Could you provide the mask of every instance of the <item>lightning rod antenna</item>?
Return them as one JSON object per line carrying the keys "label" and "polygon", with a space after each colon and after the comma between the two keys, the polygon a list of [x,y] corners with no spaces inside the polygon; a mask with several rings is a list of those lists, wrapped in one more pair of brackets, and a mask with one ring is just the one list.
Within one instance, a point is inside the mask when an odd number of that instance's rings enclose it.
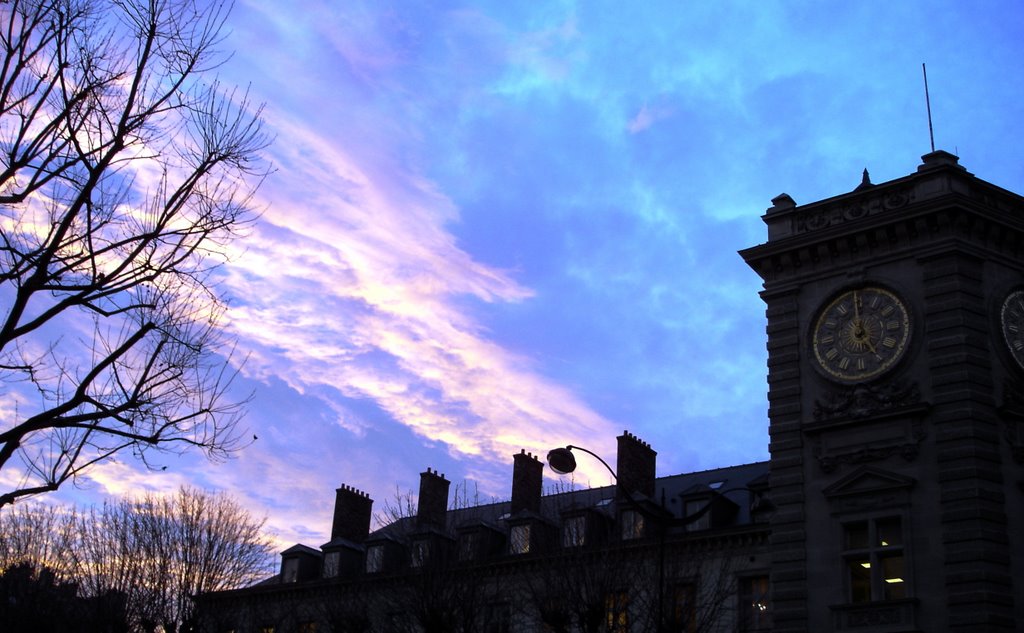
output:
{"label": "lightning rod antenna", "polygon": [[929,132],[931,148],[931,152],[935,152],[934,136],[931,111],[930,106],[930,100],[928,87],[926,67],[925,63],[922,63],[922,69],[923,73],[926,102],[928,120]]}

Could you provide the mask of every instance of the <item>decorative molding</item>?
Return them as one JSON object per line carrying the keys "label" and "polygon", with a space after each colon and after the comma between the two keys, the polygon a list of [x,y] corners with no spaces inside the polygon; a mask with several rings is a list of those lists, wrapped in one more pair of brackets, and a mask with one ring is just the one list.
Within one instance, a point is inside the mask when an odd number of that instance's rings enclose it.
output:
{"label": "decorative molding", "polygon": [[920,390],[916,382],[907,383],[894,381],[875,384],[860,384],[825,393],[824,400],[816,399],[813,413],[814,421],[804,426],[813,454],[824,472],[831,473],[841,466],[864,464],[898,456],[909,462],[918,458],[921,443],[926,436],[924,415],[930,407],[921,400]]}
{"label": "decorative molding", "polygon": [[855,630],[869,628],[876,630],[892,630],[887,627],[915,627],[915,610],[916,600],[910,599],[860,604],[834,605],[830,607],[834,615],[836,630]]}
{"label": "decorative molding", "polygon": [[792,221],[792,230],[794,234],[809,232],[861,219],[861,218],[898,209],[907,206],[914,198],[914,191],[910,186],[886,192],[870,197],[861,197],[855,200],[839,202],[833,204],[807,209],[794,215]]}
{"label": "decorative molding", "polygon": [[816,398],[813,415],[817,422],[839,419],[860,419],[872,417],[897,409],[918,405],[921,401],[920,390],[916,383],[905,384],[899,380],[872,385],[859,384],[826,394],[826,402]]}

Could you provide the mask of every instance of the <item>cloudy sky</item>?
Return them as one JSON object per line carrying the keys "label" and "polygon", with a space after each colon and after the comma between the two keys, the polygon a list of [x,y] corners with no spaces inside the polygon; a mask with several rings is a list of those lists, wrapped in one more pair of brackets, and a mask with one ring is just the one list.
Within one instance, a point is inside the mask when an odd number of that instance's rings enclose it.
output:
{"label": "cloudy sky", "polygon": [[[398,491],[417,490],[420,471],[433,467],[483,501],[509,497],[512,454],[575,443],[614,459],[614,438],[627,428],[657,449],[661,475],[768,459],[765,334],[759,280],[735,252],[767,239],[760,216],[781,191],[804,203],[853,190],[866,167],[875,183],[912,173],[930,148],[921,65],[927,63],[936,146],[958,154],[967,170],[1005,188],[1024,193],[1024,9],[1017,1],[840,2],[654,1],[304,1],[238,0],[225,48],[236,52],[221,72],[225,83],[249,85],[276,140],[267,153],[276,170],[258,194],[262,217],[222,272],[232,334],[248,358],[237,385],[239,395],[253,393],[246,424],[259,439],[229,462],[211,465],[196,457],[166,458],[167,471],[148,473],[126,459],[109,463],[54,499],[91,502],[108,494],[169,489],[185,482],[229,492],[262,517],[282,542],[317,546],[328,540],[334,489],[344,483],[370,493],[378,509]],[[583,485],[607,483],[598,465],[581,459]]]}

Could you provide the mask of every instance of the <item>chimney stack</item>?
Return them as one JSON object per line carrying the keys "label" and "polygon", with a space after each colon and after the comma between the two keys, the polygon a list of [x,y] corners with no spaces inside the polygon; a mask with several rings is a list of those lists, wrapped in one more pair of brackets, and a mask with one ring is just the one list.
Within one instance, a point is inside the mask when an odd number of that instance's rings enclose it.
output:
{"label": "chimney stack", "polygon": [[356,542],[362,542],[368,534],[371,520],[373,500],[369,498],[368,494],[343,484],[341,488],[337,488],[331,535],[331,540],[341,538]]}
{"label": "chimney stack", "polygon": [[538,458],[522,449],[520,454],[514,455],[514,466],[512,487],[511,506],[510,510],[513,515],[523,510],[527,510],[534,513],[539,513],[543,478],[543,464]]}
{"label": "chimney stack", "polygon": [[639,493],[645,495],[649,498],[653,498],[655,493],[656,461],[656,453],[650,445],[625,430],[623,434],[617,438],[617,471],[619,488],[630,493]]}
{"label": "chimney stack", "polygon": [[417,523],[419,527],[432,527],[443,530],[445,526],[450,482],[441,474],[429,468],[426,472],[421,473],[420,487],[418,500]]}

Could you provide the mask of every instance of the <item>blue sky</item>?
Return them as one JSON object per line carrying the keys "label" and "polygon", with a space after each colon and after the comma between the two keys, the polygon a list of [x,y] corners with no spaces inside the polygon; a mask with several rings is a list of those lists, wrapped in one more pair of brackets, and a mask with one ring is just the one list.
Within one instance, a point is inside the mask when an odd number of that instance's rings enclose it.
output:
{"label": "blue sky", "polygon": [[[1024,74],[1024,10],[1017,2],[399,2],[305,1],[300,9],[283,2],[244,0],[236,4],[224,48],[236,52],[220,73],[226,84],[249,85],[276,140],[266,155],[276,168],[258,195],[264,214],[221,272],[221,289],[230,301],[228,328],[248,360],[238,382],[239,394],[253,393],[246,422],[259,439],[232,460],[212,466],[197,457],[167,458],[167,471],[148,472],[126,459],[104,465],[56,500],[93,502],[107,494],[171,489],[184,482],[227,491],[260,516],[283,543],[327,541],[334,489],[344,483],[368,492],[379,507],[399,490],[417,490],[419,473],[433,467],[486,501],[509,496],[512,455],[522,449],[541,455],[556,445],[581,444],[614,460],[614,438],[627,428],[659,451],[659,475],[768,459],[765,334],[759,280],[735,252],[767,239],[760,216],[781,191],[804,203],[851,191],[867,167],[875,183],[912,173],[930,147],[920,64],[927,62],[937,148],[957,153],[967,170],[1006,189],[1024,193]],[[607,483],[598,465],[581,460],[580,485]]]}

